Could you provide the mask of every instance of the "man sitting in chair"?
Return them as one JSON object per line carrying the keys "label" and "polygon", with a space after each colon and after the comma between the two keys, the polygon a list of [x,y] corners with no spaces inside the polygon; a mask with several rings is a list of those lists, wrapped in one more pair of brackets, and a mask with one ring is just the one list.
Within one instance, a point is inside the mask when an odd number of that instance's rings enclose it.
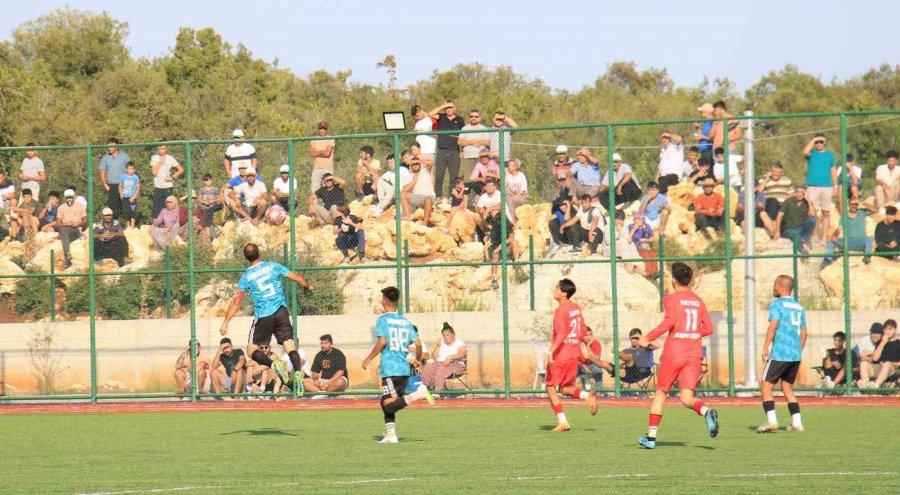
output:
{"label": "man sitting in chair", "polygon": [[[825,377],[826,388],[833,388],[837,385],[846,383],[846,367],[845,369],[846,358],[845,333],[838,331],[833,336],[834,347],[826,351],[826,355],[823,361],[822,372]],[[853,359],[854,371],[853,376],[859,377],[858,360],[856,354],[853,352]]]}
{"label": "man sitting in chair", "polygon": [[[640,347],[639,340],[642,335],[642,331],[637,328],[633,328],[629,333],[631,347],[623,350],[619,354],[619,358],[622,364],[620,368],[620,375],[621,381],[627,384],[632,384],[639,383],[653,375],[653,351],[659,348],[658,344],[651,342],[648,347]],[[613,373],[612,363],[607,363],[607,371]]]}
{"label": "man sitting in chair", "polygon": [[436,393],[444,390],[446,381],[449,377],[465,372],[465,361],[467,353],[464,341],[456,337],[454,329],[445,321],[442,330],[442,339],[436,343],[431,352],[431,357],[422,368],[421,373],[422,382]]}

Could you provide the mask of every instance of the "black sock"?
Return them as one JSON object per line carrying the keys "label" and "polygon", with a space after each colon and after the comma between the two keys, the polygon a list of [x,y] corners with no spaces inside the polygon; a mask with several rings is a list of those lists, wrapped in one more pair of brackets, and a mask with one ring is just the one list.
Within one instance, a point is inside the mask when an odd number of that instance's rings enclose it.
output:
{"label": "black sock", "polygon": [[264,392],[274,392],[275,382],[273,379],[266,384]]}
{"label": "black sock", "polygon": [[789,402],[787,405],[789,411],[791,415],[798,414],[800,413],[800,406],[798,402]]}
{"label": "black sock", "polygon": [[273,361],[261,351],[257,349],[252,353],[251,358],[257,363],[264,366],[271,367],[273,363]]}
{"label": "black sock", "polygon": [[764,401],[763,404],[763,408],[766,413],[775,409],[775,403],[772,399],[772,401]]}
{"label": "black sock", "polygon": [[396,412],[404,408],[408,405],[402,396],[392,402],[383,405],[382,407],[386,414],[389,413],[393,416]]}
{"label": "black sock", "polygon": [[384,423],[395,423],[395,410],[389,410],[385,403],[385,399],[383,397],[381,400],[381,406],[383,411],[384,419]]}
{"label": "black sock", "polygon": [[290,360],[295,371],[301,371],[302,366],[302,362],[298,352],[296,350],[288,351],[288,356]]}

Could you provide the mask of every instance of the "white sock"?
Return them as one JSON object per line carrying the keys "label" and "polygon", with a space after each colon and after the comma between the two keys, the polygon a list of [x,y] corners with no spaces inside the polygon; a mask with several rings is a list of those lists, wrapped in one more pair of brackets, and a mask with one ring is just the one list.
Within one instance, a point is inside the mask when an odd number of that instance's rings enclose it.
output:
{"label": "white sock", "polygon": [[767,418],[769,424],[777,424],[777,418],[775,410],[771,410],[773,411],[768,411],[766,412]]}
{"label": "white sock", "polygon": [[424,391],[419,387],[417,390],[411,393],[404,396],[404,399],[407,405],[411,405],[413,403],[418,400],[424,399],[425,395]]}
{"label": "white sock", "polygon": [[562,424],[563,423],[568,423],[566,416],[564,412],[559,412],[561,413],[557,413],[558,422]]}
{"label": "white sock", "polygon": [[386,431],[385,436],[389,437],[392,436],[396,436],[395,426],[395,422],[387,422],[389,423],[385,423],[385,425]]}
{"label": "white sock", "polygon": [[709,407],[704,405],[700,409],[700,414],[704,416],[705,416],[708,411],[709,411]]}
{"label": "white sock", "polygon": [[791,414],[792,424],[795,427],[802,427],[801,414],[799,414],[801,413]]}
{"label": "white sock", "polygon": [[584,390],[582,390],[577,398],[582,400],[586,400],[589,398],[590,394],[588,391]]}
{"label": "white sock", "polygon": [[648,429],[648,435],[647,433],[648,438],[656,439],[658,428],[658,426],[650,426]]}

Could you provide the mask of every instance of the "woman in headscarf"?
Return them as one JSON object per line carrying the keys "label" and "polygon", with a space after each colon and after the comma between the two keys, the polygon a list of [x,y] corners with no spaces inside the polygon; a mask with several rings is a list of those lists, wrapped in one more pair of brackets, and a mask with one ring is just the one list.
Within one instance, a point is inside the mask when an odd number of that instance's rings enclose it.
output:
{"label": "woman in headscarf", "polygon": [[165,207],[159,214],[150,228],[149,233],[155,244],[161,248],[168,246],[179,234],[180,227],[179,216],[179,212],[177,206],[177,197],[170,195],[165,199]]}

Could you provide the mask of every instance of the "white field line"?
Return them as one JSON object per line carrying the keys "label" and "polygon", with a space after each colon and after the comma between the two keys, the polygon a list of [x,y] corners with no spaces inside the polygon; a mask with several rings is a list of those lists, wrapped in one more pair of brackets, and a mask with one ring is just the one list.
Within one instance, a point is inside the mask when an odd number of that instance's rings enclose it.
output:
{"label": "white field line", "polygon": [[612,478],[628,478],[647,477],[651,477],[651,474],[641,473],[636,473],[634,474],[607,474],[597,475],[575,476],[546,476],[524,477],[519,477],[509,478],[506,480],[513,481],[543,480],[564,479],[574,479],[572,478],[581,479]]}
{"label": "white field line", "polygon": [[[301,485],[305,485],[310,482],[307,480],[304,481],[286,482],[279,483],[230,485],[214,485],[186,486],[166,488],[138,489],[104,492],[92,492],[80,493],[76,495],[129,495],[140,494],[167,493],[185,491],[215,490],[228,489],[249,489],[263,487],[285,487]],[[412,481],[417,478],[404,477],[404,478],[372,479],[348,480],[331,482],[335,485],[344,485],[397,482],[400,481]]]}
{"label": "white field line", "polygon": [[797,473],[757,473],[735,474],[717,474],[711,476],[719,478],[755,478],[778,477],[809,476],[889,476],[898,475],[898,472],[801,472]]}

